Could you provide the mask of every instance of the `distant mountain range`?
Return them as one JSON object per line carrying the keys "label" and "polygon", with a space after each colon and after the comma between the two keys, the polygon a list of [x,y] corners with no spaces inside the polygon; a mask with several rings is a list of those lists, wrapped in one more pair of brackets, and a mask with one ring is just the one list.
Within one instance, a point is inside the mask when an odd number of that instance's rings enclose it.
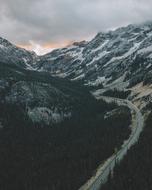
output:
{"label": "distant mountain range", "polygon": [[[57,123],[69,118],[77,116],[84,111],[84,109],[87,105],[88,100],[94,104],[95,100],[91,94],[81,85],[76,82],[72,82],[66,79],[61,79],[57,77],[52,77],[50,73],[45,71],[38,71],[36,67],[39,58],[36,54],[17,47],[4,39],[0,38],[0,102],[1,106],[8,108],[8,115],[9,113],[9,107],[10,105],[17,108],[20,107],[24,114],[28,116],[32,121],[38,123],[42,123],[46,125]],[[4,119],[0,117],[0,121]],[[16,111],[18,109],[12,108]]]}
{"label": "distant mountain range", "polygon": [[60,77],[64,78],[68,78],[72,80],[81,80],[85,84],[89,85],[96,86],[101,83],[105,85],[112,83],[117,80],[124,82],[124,85],[132,84],[133,83],[137,83],[143,80],[146,74],[150,72],[152,68],[151,59],[152,61],[152,23],[149,22],[141,25],[130,25],[126,27],[119,28],[114,31],[110,31],[106,33],[98,33],[95,38],[88,42],[84,41],[80,42],[76,42],[72,45],[65,48],[55,50],[45,55],[41,56],[37,56],[34,52],[30,52],[23,49],[17,47],[4,39],[0,38],[0,60],[6,62],[10,61],[20,67],[23,67],[27,69],[34,69],[40,71],[47,71],[51,73],[51,75]]}
{"label": "distant mountain range", "polygon": [[[80,105],[86,98],[82,98],[86,92],[86,90],[80,83],[86,86],[98,88],[116,88],[123,90],[128,87],[129,88],[141,83],[145,85],[152,82],[152,23],[149,22],[141,25],[128,25],[130,26],[120,28],[114,31],[110,31],[106,33],[98,33],[95,38],[88,42],[85,41],[72,43],[72,45],[61,49],[57,49],[43,56],[39,56],[34,53],[18,47],[0,37],[0,100],[23,105],[26,107],[26,111],[31,118],[33,120],[37,122],[42,121],[46,123],[54,122],[62,120],[63,118],[70,117],[74,109],[74,102],[79,101]],[[142,93],[141,85],[137,91],[133,91],[130,98],[137,100],[144,97],[143,93],[140,97],[137,96]],[[146,96],[151,96],[152,90],[149,90]],[[87,96],[91,97],[88,92]],[[69,78],[71,82],[67,80]]]}
{"label": "distant mountain range", "polygon": [[147,74],[150,75],[152,68],[152,23],[147,23],[140,25],[130,25],[126,27],[120,28],[114,31],[110,31],[106,33],[98,33],[95,38],[88,42],[83,41],[79,43],[74,43],[73,45],[66,48],[60,49],[55,50],[50,53],[43,56],[39,57],[38,65],[38,69],[48,71],[53,75],[74,80],[82,80],[84,84],[92,85],[98,86],[101,82],[105,86],[113,83],[118,81],[122,82],[123,86],[134,85],[139,82],[144,80]]}

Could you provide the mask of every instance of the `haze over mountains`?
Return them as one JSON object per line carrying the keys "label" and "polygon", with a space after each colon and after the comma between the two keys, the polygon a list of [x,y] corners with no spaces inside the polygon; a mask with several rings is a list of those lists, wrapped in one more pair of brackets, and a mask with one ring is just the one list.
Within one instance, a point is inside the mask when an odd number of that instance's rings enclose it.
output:
{"label": "haze over mountains", "polygon": [[[94,99],[100,95],[110,96],[121,96],[123,105],[123,99],[131,100],[135,108],[137,107],[141,109],[142,113],[148,113],[151,109],[152,88],[151,84],[152,80],[152,22],[148,22],[140,25],[130,25],[111,31],[104,33],[99,33],[90,41],[76,42],[69,46],[64,48],[54,50],[47,54],[40,56],[33,52],[17,47],[5,39],[0,38],[0,112],[1,144],[2,148],[0,149],[6,153],[6,157],[9,158],[7,154],[11,148],[13,141],[13,147],[14,154],[10,155],[16,169],[16,159],[12,156],[17,155],[22,156],[22,149],[27,150],[26,159],[22,158],[27,164],[29,168],[34,163],[36,167],[30,169],[31,179],[35,179],[35,175],[40,178],[39,182],[29,185],[35,185],[36,190],[39,183],[43,183],[41,190],[47,188],[61,189],[62,184],[66,190],[75,187],[75,183],[79,186],[87,180],[90,176],[95,168],[99,165],[99,161],[104,160],[114,153],[115,147],[119,147],[129,135],[131,131],[129,127],[133,119],[129,109],[123,107],[117,108],[119,105],[107,103],[102,100]],[[63,179],[60,175],[60,163],[63,168],[62,172],[64,173],[65,162],[69,168],[68,173]],[[82,177],[77,174],[74,178],[70,175],[74,168],[82,168]],[[23,182],[19,185],[24,185],[24,180],[28,173],[20,171],[21,167],[17,165],[18,170],[17,175],[21,173]],[[11,161],[6,159],[1,162],[7,165]],[[106,154],[98,154],[101,147]],[[58,169],[53,172],[50,169],[48,174],[48,164],[51,169]],[[70,180],[71,183],[69,187],[69,178],[79,180],[77,181]],[[41,164],[41,169],[37,171],[38,164]],[[9,141],[9,147],[5,146],[6,141]],[[53,163],[57,164],[55,168],[51,167]],[[108,148],[103,144],[108,142]],[[95,154],[90,153],[90,147]],[[41,178],[44,172],[46,178]],[[52,184],[49,176],[52,176]],[[22,148],[20,150],[20,144],[22,144]],[[5,184],[5,179],[1,182]],[[10,171],[9,176],[13,175]],[[89,147],[87,142],[91,143]],[[61,177],[59,181],[57,176]],[[16,185],[13,180],[14,187]],[[13,172],[17,171],[14,168]]]}
{"label": "haze over mountains", "polygon": [[63,77],[67,77],[73,80],[83,80],[85,84],[93,85],[97,85],[101,83],[105,84],[109,84],[119,79],[121,81],[131,83],[135,81],[139,81],[143,80],[144,74],[151,70],[152,46],[151,47],[152,35],[152,23],[147,23],[142,25],[129,25],[129,26],[105,33],[99,33],[94,39],[89,42],[74,43],[73,45],[67,48],[56,50],[44,56],[40,57],[39,65],[39,69],[46,70],[55,75]]}
{"label": "haze over mountains", "polygon": [[[31,78],[32,80],[38,80],[40,77],[40,82],[46,83],[44,82],[51,80],[51,76],[62,78],[60,79],[52,79],[56,84],[56,81],[64,81],[63,79],[69,79],[72,81],[77,81],[86,86],[97,88],[113,88],[117,87],[118,89],[123,90],[128,87],[132,87],[142,82],[146,84],[151,81],[152,59],[152,23],[150,22],[140,25],[130,25],[126,27],[119,28],[114,31],[110,31],[106,33],[98,33],[95,38],[88,42],[84,41],[80,42],[76,42],[72,45],[68,47],[60,49],[57,49],[43,56],[39,56],[34,53],[18,47],[14,45],[2,38],[0,38],[0,67],[7,67],[7,72],[1,71],[9,80],[14,77],[23,78]],[[31,92],[31,83],[30,86],[25,82],[19,82],[10,88],[12,89],[9,93],[16,94],[18,89],[22,91],[20,97],[26,101],[26,99],[32,101],[31,98],[35,99],[33,93],[35,88],[35,95],[43,93],[38,93],[40,88],[44,93],[48,94],[48,91],[44,84],[34,84],[34,88]],[[38,107],[34,108],[31,114],[34,112],[37,116],[44,114],[50,115],[53,112],[49,109],[46,104],[40,101]],[[1,80],[1,88],[4,89],[8,86],[8,81],[2,82]],[[59,89],[63,89],[62,82],[58,85]],[[138,93],[133,93],[132,97],[140,93],[140,88]],[[46,99],[48,95],[44,96],[38,98]],[[151,89],[146,95],[150,96]],[[69,115],[70,111],[65,114]],[[9,74],[13,72],[13,76]],[[35,76],[37,79],[32,79]],[[52,86],[51,88],[57,88]],[[52,108],[56,110],[58,108]],[[48,122],[48,118],[46,122]]]}
{"label": "haze over mountains", "polygon": [[152,190],[152,185],[152,93],[152,0],[42,0],[0,0],[0,190],[122,190]]}
{"label": "haze over mountains", "polygon": [[[131,133],[130,125],[132,116],[129,108],[112,103],[107,103],[102,100],[98,100],[90,93],[90,89],[95,89],[94,84],[92,87],[83,85],[92,78],[86,78],[86,81],[80,80],[82,73],[79,71],[82,64],[79,59],[82,57],[82,51],[86,48],[85,58],[87,59],[87,51],[93,51],[92,45],[88,47],[88,42],[75,43],[70,47],[54,51],[43,56],[39,56],[34,53],[18,47],[12,44],[5,39],[0,38],[0,154],[3,155],[0,159],[0,188],[8,190],[12,189],[35,190],[42,190],[46,189],[65,190],[77,189],[87,181],[99,164],[113,154],[115,147],[119,147],[123,142]],[[95,42],[96,46],[100,45],[100,38],[99,43]],[[74,71],[76,76],[72,76]],[[122,128],[124,120],[126,121]],[[77,79],[72,78],[77,76]]]}
{"label": "haze over mountains", "polygon": [[93,85],[97,85],[101,83],[105,84],[109,84],[113,82],[118,79],[122,81],[131,83],[135,81],[139,81],[143,80],[144,74],[151,71],[152,48],[151,44],[152,38],[152,23],[150,22],[140,25],[129,25],[129,26],[105,33],[98,33],[95,38],[88,42],[81,42],[75,43],[69,47],[55,50],[43,56],[37,56],[35,53],[26,51],[25,49],[18,48],[7,41],[1,38],[0,43],[0,51],[1,61],[10,60],[16,64],[20,67],[42,71],[49,71],[52,75],[65,78],[69,78],[72,80],[82,80],[86,84]]}

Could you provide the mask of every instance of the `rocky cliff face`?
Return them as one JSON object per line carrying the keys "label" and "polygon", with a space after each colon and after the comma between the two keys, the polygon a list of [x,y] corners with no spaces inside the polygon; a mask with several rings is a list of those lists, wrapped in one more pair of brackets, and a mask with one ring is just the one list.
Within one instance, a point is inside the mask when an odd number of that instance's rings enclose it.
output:
{"label": "rocky cliff face", "polygon": [[16,66],[28,69],[33,69],[38,59],[38,57],[34,52],[30,52],[24,49],[18,47],[14,45],[8,41],[6,39],[0,38],[0,61],[5,63],[6,64],[16,65]]}
{"label": "rocky cliff face", "polygon": [[126,27],[120,28],[114,31],[110,31],[106,33],[98,33],[93,40],[89,42],[85,42],[75,43],[73,45],[66,48],[55,50],[48,54],[41,57],[39,62],[38,60],[39,69],[48,71],[53,75],[65,78],[69,78],[72,80],[82,80],[86,84],[96,86],[102,83],[106,86],[114,82],[118,82],[122,84],[121,86],[133,85],[139,82],[144,80],[145,76],[152,68],[152,23],[147,23],[140,25],[130,25]]}
{"label": "rocky cliff face", "polygon": [[[74,43],[70,46],[65,48],[55,50],[43,56],[37,56],[36,54],[17,47],[6,40],[0,37],[0,102],[23,106],[24,110],[33,121],[39,122],[41,121],[47,124],[51,122],[57,122],[69,117],[77,110],[87,104],[86,97],[91,98],[81,85],[75,84],[79,82],[82,84],[99,88],[115,88],[123,89],[127,87],[133,87],[138,84],[140,88],[132,88],[133,92],[131,96],[138,100],[146,96],[142,94],[143,85],[151,84],[152,80],[151,74],[152,72],[152,23],[147,23],[140,25],[130,25],[126,27],[120,28],[114,31],[110,31],[106,33],[98,33],[95,38],[88,42],[84,41]],[[146,94],[151,99],[152,90],[148,90]],[[75,83],[70,82],[66,79],[69,79]]]}
{"label": "rocky cliff face", "polygon": [[105,86],[117,81],[123,85],[121,86],[133,85],[141,81],[146,80],[145,75],[150,76],[150,72],[152,69],[152,23],[149,22],[141,25],[130,25],[126,27],[120,28],[114,31],[110,31],[106,33],[98,33],[95,38],[88,42],[84,41],[80,42],[76,42],[72,45],[68,47],[60,49],[57,49],[43,56],[37,56],[36,54],[17,47],[13,45],[5,39],[0,38],[0,60],[8,63],[10,62],[18,66],[23,67],[27,69],[33,69],[41,71],[47,71],[51,73],[51,75],[69,79],[74,80],[81,80],[85,84],[95,86],[97,86],[102,83]]}

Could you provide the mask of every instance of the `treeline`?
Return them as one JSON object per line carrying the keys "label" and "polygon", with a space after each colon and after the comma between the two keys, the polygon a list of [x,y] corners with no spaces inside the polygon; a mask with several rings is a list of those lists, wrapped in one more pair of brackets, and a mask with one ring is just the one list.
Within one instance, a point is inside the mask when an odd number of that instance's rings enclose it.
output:
{"label": "treeline", "polygon": [[91,177],[93,173],[99,164],[114,153],[114,149],[120,147],[124,139],[128,138],[130,131],[129,127],[131,120],[131,116],[129,110],[123,111],[116,115],[114,115],[107,119],[104,119],[104,114],[117,106],[100,101],[93,109],[95,114],[92,114],[92,110],[88,111],[79,117],[73,118],[52,126],[46,126],[32,123],[24,112],[24,108],[19,105],[13,105],[5,103],[0,103],[0,117],[2,121],[3,128],[0,131],[0,189],[10,190],[14,189],[31,190],[76,190]]}
{"label": "treeline", "polygon": [[152,112],[148,117],[145,128],[140,137],[138,142],[128,151],[127,155],[120,165],[117,166],[114,171],[114,176],[112,179],[109,175],[109,179],[107,183],[100,189],[103,190],[151,190],[152,188]]}

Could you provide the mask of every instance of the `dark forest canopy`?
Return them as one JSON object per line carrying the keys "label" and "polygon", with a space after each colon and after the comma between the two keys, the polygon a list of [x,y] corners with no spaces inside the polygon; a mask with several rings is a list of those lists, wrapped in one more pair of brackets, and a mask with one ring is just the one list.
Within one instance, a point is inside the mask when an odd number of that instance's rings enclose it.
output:
{"label": "dark forest canopy", "polygon": [[34,190],[42,190],[46,189],[57,190],[76,190],[91,176],[100,163],[111,155],[116,147],[120,147],[124,139],[128,138],[131,130],[127,127],[130,125],[131,117],[129,110],[123,107],[120,107],[121,113],[114,115],[107,119],[104,119],[104,115],[106,111],[110,111],[118,106],[111,104],[107,104],[102,101],[97,104],[101,107],[94,107],[94,115],[89,115],[89,110],[78,118],[74,118],[53,126],[42,126],[38,124],[34,124],[27,118],[22,109],[18,106],[0,104],[0,118],[5,118],[2,122],[4,126],[0,131],[0,156],[0,181],[0,188],[7,190],[11,189]]}
{"label": "dark forest canopy", "polygon": [[151,139],[152,133],[152,112],[148,117],[147,121],[146,122],[144,130],[140,137],[140,138],[137,144],[132,147],[128,152],[127,155],[120,165],[119,165],[115,168],[114,175],[114,176],[111,180],[110,175],[108,182],[100,189],[103,190],[151,190],[152,188],[152,159],[152,137]]}

